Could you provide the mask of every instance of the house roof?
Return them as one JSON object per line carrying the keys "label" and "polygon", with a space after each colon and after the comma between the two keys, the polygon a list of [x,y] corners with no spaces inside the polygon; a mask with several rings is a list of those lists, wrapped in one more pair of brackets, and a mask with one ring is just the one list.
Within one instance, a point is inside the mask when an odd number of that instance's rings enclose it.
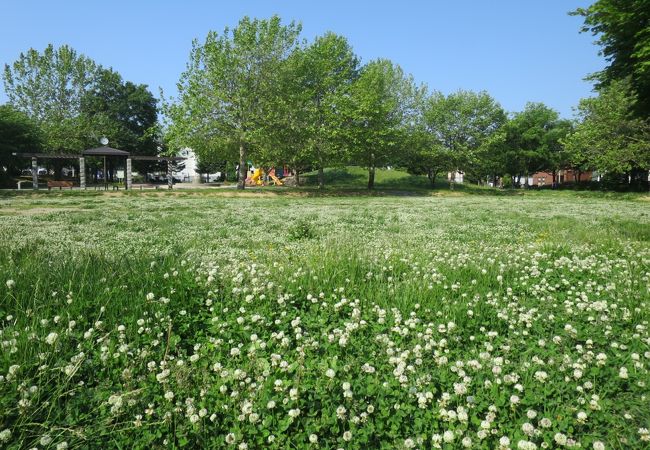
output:
{"label": "house roof", "polygon": [[105,146],[94,148],[85,150],[81,153],[85,156],[129,156],[130,154],[129,152],[109,147]]}

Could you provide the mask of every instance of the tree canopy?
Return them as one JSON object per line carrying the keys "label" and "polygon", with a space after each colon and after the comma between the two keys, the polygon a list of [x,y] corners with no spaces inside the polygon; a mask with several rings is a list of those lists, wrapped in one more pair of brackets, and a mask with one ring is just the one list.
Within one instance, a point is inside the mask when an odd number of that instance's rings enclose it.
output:
{"label": "tree canopy", "polygon": [[632,105],[637,114],[647,118],[650,114],[650,0],[598,0],[587,8],[579,8],[572,14],[584,16],[583,32],[589,32],[598,37],[597,43],[601,48],[601,53],[607,60],[609,64],[604,70],[593,75],[601,87],[609,86],[613,81],[622,80],[629,78],[632,91],[636,97],[636,104]]}

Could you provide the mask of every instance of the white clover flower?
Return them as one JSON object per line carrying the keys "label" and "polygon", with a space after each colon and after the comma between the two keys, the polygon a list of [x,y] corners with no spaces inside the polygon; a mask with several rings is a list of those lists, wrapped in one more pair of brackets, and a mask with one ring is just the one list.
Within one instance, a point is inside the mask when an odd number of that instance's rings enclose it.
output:
{"label": "white clover flower", "polygon": [[619,377],[622,379],[626,379],[629,377],[628,373],[628,369],[625,367],[621,367],[619,370]]}
{"label": "white clover flower", "polygon": [[164,398],[169,401],[173,400],[174,396],[174,393],[172,391],[168,391],[164,394]]}
{"label": "white clover flower", "polygon": [[510,398],[510,403],[514,405],[518,404],[520,402],[520,398],[516,395],[512,395]]}
{"label": "white clover flower", "polygon": [[405,448],[414,448],[416,444],[415,443],[412,438],[407,438],[406,440],[405,438],[404,444],[403,444]]}
{"label": "white clover flower", "polygon": [[60,442],[62,443],[57,444],[56,449],[59,450],[64,450],[68,448],[68,443],[66,441]]}
{"label": "white clover flower", "polygon": [[236,442],[236,437],[234,433],[228,433],[225,438],[226,443],[228,444],[232,444]]}
{"label": "white clover flower", "polygon": [[550,419],[546,418],[542,418],[540,421],[540,426],[543,428],[550,428],[552,425],[552,423]]}
{"label": "white clover flower", "polygon": [[650,431],[646,428],[639,428],[638,431],[641,440],[646,442],[650,441]]}
{"label": "white clover flower", "polygon": [[334,370],[330,368],[331,369],[327,369],[327,371],[325,373],[326,376],[331,379],[332,378],[334,378],[336,374]]}
{"label": "white clover flower", "polygon": [[443,441],[446,443],[450,443],[454,441],[455,436],[453,431],[449,430],[448,430],[443,433]]}
{"label": "white clover flower", "polygon": [[343,434],[343,440],[346,441],[346,442],[351,440],[352,438],[352,433],[349,431],[345,431]]}
{"label": "white clover flower", "polygon": [[296,409],[291,409],[288,411],[288,415],[292,418],[295,418],[299,416],[301,411],[300,410],[299,408],[294,408]]}
{"label": "white clover flower", "polygon": [[309,442],[314,444],[318,442],[318,436],[315,434],[310,434],[309,437]]}
{"label": "white clover flower", "polygon": [[524,433],[530,436],[534,434],[535,430],[534,426],[531,424],[527,422],[528,423],[524,423],[521,428]]}
{"label": "white clover flower", "polygon": [[[0,442],[8,442],[11,437],[11,432],[9,429],[5,429],[0,432]],[[13,280],[8,280],[11,281]]]}
{"label": "white clover flower", "polygon": [[603,442],[599,441],[594,441],[592,446],[594,450],[605,450],[606,447],[605,446]]}
{"label": "white clover flower", "polygon": [[586,422],[587,418],[587,414],[583,411],[581,411],[577,413],[577,418],[578,422],[582,423]]}
{"label": "white clover flower", "polygon": [[509,447],[510,443],[510,439],[506,436],[502,436],[499,441],[500,446],[505,448]]}
{"label": "white clover flower", "polygon": [[39,442],[41,446],[45,446],[49,445],[52,441],[52,437],[46,434],[47,435],[43,435],[40,439]]}
{"label": "white clover flower", "polygon": [[54,345],[56,342],[58,338],[58,334],[56,332],[53,332],[49,333],[45,340],[45,342],[49,345]]}
{"label": "white clover flower", "polygon": [[561,433],[556,433],[554,436],[554,440],[557,444],[562,446],[567,444],[567,436]]}
{"label": "white clover flower", "polygon": [[6,281],[6,285],[8,289],[13,289],[15,286],[15,281],[11,279],[10,279]]}
{"label": "white clover flower", "polygon": [[155,295],[151,292],[150,292],[146,295],[146,299],[150,301],[154,299],[155,297]]}
{"label": "white clover flower", "polygon": [[520,440],[517,444],[517,448],[521,450],[533,450],[537,449],[537,445],[533,442],[524,440]]}
{"label": "white clover flower", "polygon": [[462,446],[466,448],[471,448],[472,444],[472,441],[470,437],[464,437],[461,442]]}

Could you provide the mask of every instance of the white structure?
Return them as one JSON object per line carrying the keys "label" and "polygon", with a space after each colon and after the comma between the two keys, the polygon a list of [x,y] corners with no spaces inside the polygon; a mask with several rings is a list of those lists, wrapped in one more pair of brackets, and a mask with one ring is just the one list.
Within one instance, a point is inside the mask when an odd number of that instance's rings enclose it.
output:
{"label": "white structure", "polygon": [[448,172],[447,177],[448,177],[448,181],[452,181],[455,183],[463,183],[464,181],[464,173],[460,171],[455,171],[453,172]]}
{"label": "white structure", "polygon": [[198,180],[198,175],[199,175],[196,171],[197,163],[197,159],[195,154],[192,150],[188,148],[183,148],[180,152],[179,156],[187,159],[183,160],[184,166],[183,170],[177,172],[177,177],[181,179],[183,183],[184,182],[194,182]]}
{"label": "white structure", "polygon": [[183,148],[179,154],[180,157],[187,158],[183,161],[184,165],[183,170],[176,172],[176,177],[180,179],[183,182],[199,183],[204,182],[211,182],[219,180],[221,176],[221,172],[219,172],[208,174],[208,180],[204,179],[206,174],[202,174],[197,171],[197,167],[198,161],[195,153],[189,148]]}

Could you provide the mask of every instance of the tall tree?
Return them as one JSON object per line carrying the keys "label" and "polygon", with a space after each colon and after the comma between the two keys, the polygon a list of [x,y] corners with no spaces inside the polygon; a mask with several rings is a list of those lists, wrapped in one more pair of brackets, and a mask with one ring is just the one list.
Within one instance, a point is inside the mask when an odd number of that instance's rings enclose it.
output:
{"label": "tall tree", "polygon": [[361,69],[360,75],[351,88],[350,94],[341,105],[345,112],[348,122],[348,139],[351,145],[354,160],[368,169],[368,189],[374,189],[376,167],[389,164],[396,158],[398,151],[405,146],[405,125],[413,121],[415,112],[414,101],[418,89],[411,76],[406,76],[400,67],[385,59],[379,59],[369,63]]}
{"label": "tall tree", "polygon": [[324,167],[334,162],[340,162],[346,159],[342,153],[347,148],[339,137],[339,132],[344,122],[340,106],[345,96],[349,95],[351,86],[357,75],[358,61],[346,39],[333,33],[327,33],[319,37],[303,51],[296,53],[300,61],[297,72],[298,89],[306,98],[303,111],[307,117],[308,146],[314,164],[318,169],[318,183],[321,190],[324,186]]}
{"label": "tall tree", "polygon": [[[234,143],[239,148],[239,174],[238,189],[244,189],[249,155],[253,157],[256,146],[261,147],[265,142],[265,131],[271,126],[267,112],[273,108],[271,104],[277,97],[278,77],[281,72],[281,65],[296,46],[301,27],[293,22],[285,27],[278,16],[265,20],[243,18],[231,32],[227,27],[222,35],[210,31],[204,43],[194,42],[187,70],[182,75],[179,84],[179,101],[166,109],[172,121],[170,134],[176,147],[189,146],[199,152],[216,148],[227,148]],[[199,142],[209,142],[214,145],[197,148]]]}
{"label": "tall tree", "polygon": [[155,155],[157,151],[157,144],[155,140],[157,120],[157,100],[144,84],[139,85],[123,80],[120,74],[110,69],[99,69],[95,84],[85,92],[81,99],[81,106],[80,111],[86,123],[88,134],[105,135],[110,139],[113,145],[134,154],[145,155]]}
{"label": "tall tree", "polygon": [[628,83],[614,81],[609,87],[602,89],[598,97],[582,99],[577,109],[580,122],[575,126],[575,131],[566,138],[565,143],[573,163],[586,165],[610,178],[623,174],[630,183],[636,178],[647,181],[647,172],[650,168],[650,120],[632,116],[629,109],[634,100]]}
{"label": "tall tree", "polygon": [[58,153],[78,150],[83,140],[82,126],[79,120],[81,109],[81,100],[96,81],[98,70],[97,64],[86,56],[77,54],[73,49],[65,45],[55,49],[51,44],[41,53],[32,49],[23,54],[11,65],[5,65],[3,80],[9,103],[32,118],[42,128],[45,151]]}
{"label": "tall tree", "polygon": [[598,0],[587,8],[579,8],[571,14],[584,16],[583,32],[589,32],[598,37],[597,44],[601,46],[601,53],[607,60],[609,64],[604,70],[593,75],[602,87],[607,86],[616,80],[630,79],[632,91],[636,96],[637,100],[636,104],[631,105],[640,117],[650,117],[650,0]]}

